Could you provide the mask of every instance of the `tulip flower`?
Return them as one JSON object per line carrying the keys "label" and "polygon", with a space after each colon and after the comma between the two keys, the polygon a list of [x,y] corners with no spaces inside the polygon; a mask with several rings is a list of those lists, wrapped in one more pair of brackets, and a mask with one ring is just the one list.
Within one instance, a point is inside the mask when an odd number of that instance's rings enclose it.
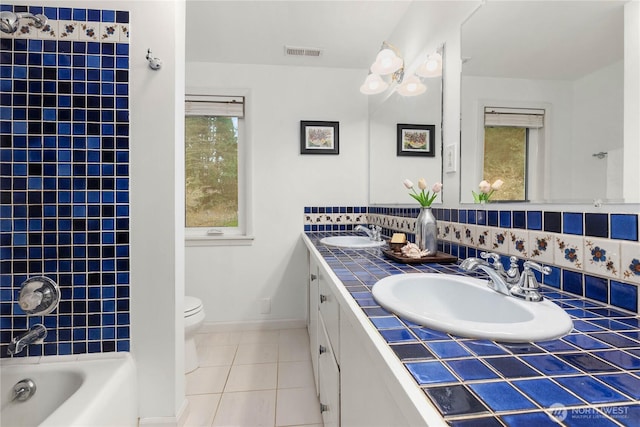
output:
{"label": "tulip flower", "polygon": [[499,190],[503,185],[505,181],[498,179],[491,185],[487,180],[483,180],[478,184],[479,192],[477,193],[472,190],[472,194],[474,198],[474,202],[478,203],[485,202],[489,202],[491,197],[495,191]]}
{"label": "tulip flower", "polygon": [[420,178],[418,181],[418,186],[421,192],[417,192],[413,186],[413,184],[410,180],[406,179],[403,182],[404,186],[408,189],[412,190],[414,192],[408,194],[419,202],[421,206],[426,207],[430,207],[433,202],[437,196],[437,193],[441,191],[442,187],[442,183],[437,183],[433,184],[431,191],[425,191],[428,186],[424,178]]}
{"label": "tulip flower", "polygon": [[480,182],[478,187],[479,187],[480,192],[485,194],[489,193],[491,189],[491,185],[488,181],[484,180]]}
{"label": "tulip flower", "polygon": [[498,178],[491,186],[491,188],[494,190],[499,190],[505,182],[499,179]]}

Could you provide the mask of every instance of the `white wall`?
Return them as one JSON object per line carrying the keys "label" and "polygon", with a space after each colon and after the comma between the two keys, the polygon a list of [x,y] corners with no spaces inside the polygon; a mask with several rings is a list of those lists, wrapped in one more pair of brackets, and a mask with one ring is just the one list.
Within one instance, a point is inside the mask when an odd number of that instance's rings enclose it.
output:
{"label": "white wall", "polygon": [[[303,229],[303,206],[366,206],[367,199],[367,98],[359,93],[363,73],[359,70],[236,64],[188,63],[186,69],[187,87],[205,88],[209,91],[219,88],[229,94],[230,87],[248,91],[246,117],[250,133],[250,148],[253,161],[251,172],[253,232],[255,239],[252,246],[211,247],[186,247],[186,293],[202,298],[206,313],[206,322],[241,322],[291,319],[300,321],[306,318],[306,253],[299,237]],[[300,120],[340,121],[340,155],[300,155]],[[260,314],[261,298],[272,298],[271,314]]]}
{"label": "white wall", "polygon": [[624,61],[625,70],[624,77],[624,121],[625,125],[624,136],[624,180],[633,184],[625,186],[624,191],[625,200],[640,202],[640,186],[636,184],[640,182],[640,168],[638,168],[638,161],[640,157],[640,118],[640,1],[630,1],[625,4],[625,15],[624,28],[625,32]]}
{"label": "white wall", "polygon": [[[183,303],[184,288],[183,201],[183,119],[184,79],[184,1],[159,1],[137,2],[105,2],[104,8],[118,8],[131,11],[131,45],[130,58],[131,80],[131,146],[130,150],[131,204],[131,312],[132,351],[137,363],[139,384],[139,401],[141,421],[150,425],[175,422],[184,402],[184,366]],[[164,62],[160,71],[150,70],[145,57],[148,48]]]}
{"label": "white wall", "polygon": [[[624,66],[622,60],[587,75],[573,82],[573,129],[571,159],[572,163],[580,165],[573,170],[572,182],[575,182],[572,198],[585,200],[598,199],[622,199],[623,181],[622,159],[612,151],[617,149],[620,153],[623,148],[623,120]],[[610,156],[600,159],[592,155],[600,152],[612,152]],[[613,180],[618,186],[608,186]]]}

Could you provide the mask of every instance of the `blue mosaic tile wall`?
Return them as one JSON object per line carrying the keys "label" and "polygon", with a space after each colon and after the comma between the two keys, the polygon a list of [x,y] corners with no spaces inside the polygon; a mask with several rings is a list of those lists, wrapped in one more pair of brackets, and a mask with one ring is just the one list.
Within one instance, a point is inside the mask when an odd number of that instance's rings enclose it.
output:
{"label": "blue mosaic tile wall", "polygon": [[[43,344],[30,346],[18,356],[56,355],[129,350],[129,22],[129,11],[44,7],[31,7],[1,4],[1,10],[47,14],[48,22],[44,28],[36,29],[29,20],[21,20],[19,30],[13,35],[2,34],[0,41],[0,202],[0,356],[7,357],[7,343],[35,323],[43,323],[49,331]],[[61,302],[54,312],[45,316],[27,317],[16,302],[21,285],[28,277],[45,275],[60,284]]]}

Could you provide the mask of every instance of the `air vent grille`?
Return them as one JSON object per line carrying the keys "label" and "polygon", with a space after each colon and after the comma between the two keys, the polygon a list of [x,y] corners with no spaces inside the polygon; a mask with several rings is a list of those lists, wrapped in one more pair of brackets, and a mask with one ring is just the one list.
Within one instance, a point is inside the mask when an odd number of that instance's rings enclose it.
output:
{"label": "air vent grille", "polygon": [[285,56],[298,56],[319,57],[322,55],[322,50],[318,48],[304,47],[285,46]]}

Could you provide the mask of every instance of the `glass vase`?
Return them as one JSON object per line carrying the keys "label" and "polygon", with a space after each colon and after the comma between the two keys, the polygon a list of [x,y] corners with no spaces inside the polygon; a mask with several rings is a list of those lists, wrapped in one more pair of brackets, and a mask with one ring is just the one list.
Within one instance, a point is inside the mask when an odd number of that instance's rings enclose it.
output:
{"label": "glass vase", "polygon": [[437,255],[437,222],[430,207],[421,207],[420,212],[416,220],[416,228],[415,232],[416,236],[416,243],[421,250],[427,250],[430,255]]}

